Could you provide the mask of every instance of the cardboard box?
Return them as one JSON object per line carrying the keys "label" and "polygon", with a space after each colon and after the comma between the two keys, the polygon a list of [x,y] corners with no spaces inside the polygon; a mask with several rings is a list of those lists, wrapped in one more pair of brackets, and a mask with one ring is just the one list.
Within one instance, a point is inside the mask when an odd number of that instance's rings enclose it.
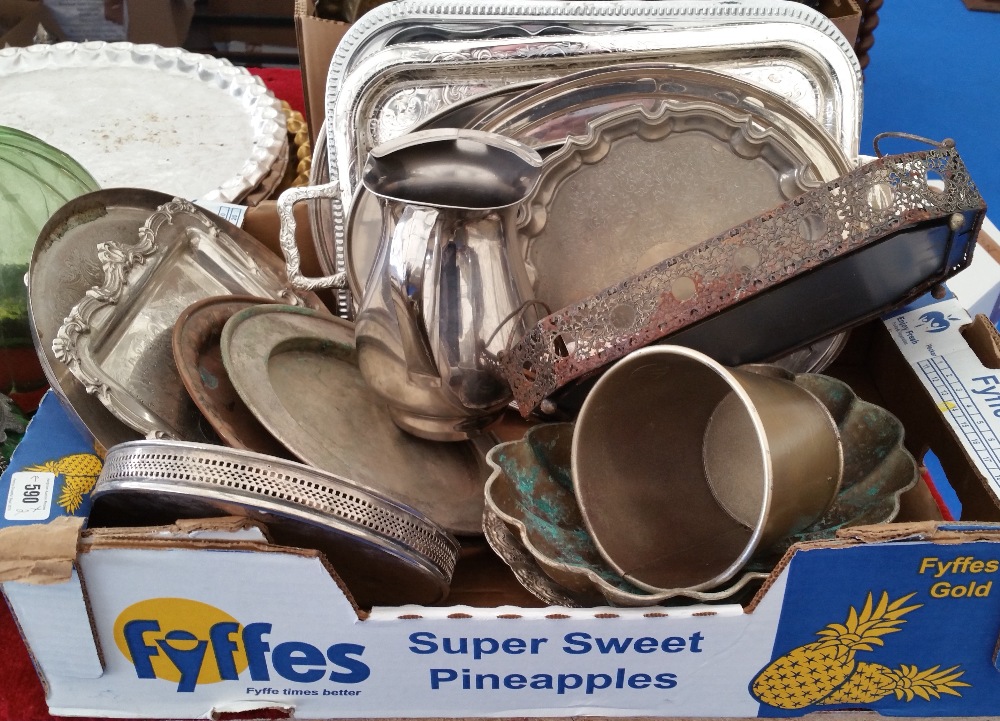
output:
{"label": "cardboard box", "polygon": [[294,10],[294,0],[257,0],[253,2],[245,2],[234,0],[208,0],[196,7],[187,46],[199,49],[203,46],[208,47],[207,51],[231,55],[238,55],[242,61],[249,62],[259,59],[261,64],[271,64],[282,61],[297,65],[298,57],[297,41],[293,18]]}
{"label": "cardboard box", "polygon": [[16,47],[25,47],[39,42],[39,27],[54,41],[61,41],[66,39],[62,31],[48,10],[40,0],[0,0],[0,49],[7,46]]}
{"label": "cardboard box", "polygon": [[821,0],[820,9],[844,35],[853,48],[857,42],[862,19],[862,13],[857,0]]}
{"label": "cardboard box", "polygon": [[311,141],[314,148],[318,133],[325,120],[326,106],[325,97],[328,72],[335,49],[351,25],[343,22],[322,19],[315,16],[315,4],[313,0],[295,0],[295,23],[303,88],[306,118],[310,133]]}
{"label": "cardboard box", "polygon": [[[944,522],[923,483],[905,496],[898,523],[847,529],[834,541],[797,545],[786,555],[756,596],[741,604],[644,608],[540,608],[485,546],[472,546],[459,561],[448,606],[357,609],[319,553],[269,544],[265,530],[240,518],[197,521],[153,529],[92,529],[81,532],[86,498],[71,511],[61,500],[68,482],[68,457],[88,453],[88,440],[66,425],[63,408],[47,398],[0,484],[5,511],[0,532],[0,579],[43,682],[53,715],[190,718],[265,711],[302,718],[523,716],[788,716],[817,710],[870,709],[889,715],[968,716],[992,714],[1000,700],[995,652],[1000,596],[1000,445],[999,338],[987,318],[971,319],[953,295],[942,299],[925,298],[884,320],[858,328],[832,372],[850,383],[859,395],[887,407],[903,421],[912,453],[935,450],[963,504],[963,522]],[[40,495],[24,479],[10,483],[16,473],[52,473]],[[36,498],[46,502],[48,513],[35,512]]]}

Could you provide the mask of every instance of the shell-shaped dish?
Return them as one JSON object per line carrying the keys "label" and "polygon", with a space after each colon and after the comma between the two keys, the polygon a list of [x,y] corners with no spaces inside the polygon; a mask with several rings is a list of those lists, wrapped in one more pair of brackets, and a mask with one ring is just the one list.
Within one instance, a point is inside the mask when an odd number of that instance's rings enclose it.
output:
{"label": "shell-shaped dish", "polygon": [[[156,190],[190,200],[235,202],[259,185],[287,149],[286,118],[279,102],[258,77],[224,59],[150,44],[92,42],[68,43],[0,49],[0,124],[26,130],[72,156],[92,174],[101,187],[132,187]],[[113,86],[114,93],[100,91]]]}
{"label": "shell-shaped dish", "polygon": [[787,546],[795,542],[834,538],[838,529],[850,526],[886,523],[895,519],[900,510],[900,496],[915,485],[919,477],[918,464],[903,445],[904,429],[901,422],[886,409],[858,398],[847,383],[825,375],[804,373],[794,375],[794,382],[812,393],[828,408],[840,431],[844,457],[844,472],[841,487],[834,502],[821,519],[800,533],[788,538]]}

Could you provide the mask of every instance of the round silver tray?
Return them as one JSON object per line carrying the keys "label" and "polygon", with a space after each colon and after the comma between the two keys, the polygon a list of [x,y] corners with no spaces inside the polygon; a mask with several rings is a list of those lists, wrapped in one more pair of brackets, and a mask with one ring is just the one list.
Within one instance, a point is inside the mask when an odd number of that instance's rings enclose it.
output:
{"label": "round silver tray", "polygon": [[231,383],[252,413],[297,459],[417,509],[450,532],[462,535],[480,535],[484,500],[483,489],[487,474],[481,452],[471,442],[445,443],[427,441],[403,432],[393,423],[385,405],[365,384],[357,364],[353,325],[338,318],[308,310],[277,305],[265,305],[241,311],[226,322],[221,338],[222,358]]}
{"label": "round silver tray", "polygon": [[181,519],[233,515],[246,516],[265,524],[274,543],[322,551],[359,606],[436,603],[446,597],[460,547],[448,533],[416,511],[338,477],[304,465],[256,453],[210,445],[173,441],[136,441],[112,447],[92,493],[94,505],[90,526],[162,525]]}

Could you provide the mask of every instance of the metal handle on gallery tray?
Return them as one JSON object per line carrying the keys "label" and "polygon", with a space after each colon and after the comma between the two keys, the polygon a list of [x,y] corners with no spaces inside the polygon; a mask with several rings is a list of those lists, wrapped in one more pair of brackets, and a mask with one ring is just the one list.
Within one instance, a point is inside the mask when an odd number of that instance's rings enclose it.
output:
{"label": "metal handle on gallery tray", "polygon": [[344,289],[348,287],[346,272],[342,271],[333,275],[314,278],[305,277],[301,271],[300,253],[296,243],[296,223],[293,212],[293,206],[300,201],[315,199],[338,199],[340,194],[340,184],[336,181],[321,185],[289,188],[281,193],[277,201],[277,208],[280,225],[279,242],[286,264],[286,274],[291,285],[299,290],[313,291],[326,288]]}

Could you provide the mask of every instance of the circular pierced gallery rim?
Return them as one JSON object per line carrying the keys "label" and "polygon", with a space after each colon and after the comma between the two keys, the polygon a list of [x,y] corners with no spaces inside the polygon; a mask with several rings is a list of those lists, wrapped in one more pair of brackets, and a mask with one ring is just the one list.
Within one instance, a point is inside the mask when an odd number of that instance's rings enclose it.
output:
{"label": "circular pierced gallery rim", "polygon": [[460,547],[452,536],[417,511],[323,471],[262,454],[209,445],[176,441],[135,441],[111,448],[92,494],[94,505],[90,526],[165,525],[183,518],[245,516],[265,524],[275,544],[322,551],[359,606],[437,603],[446,597]]}

